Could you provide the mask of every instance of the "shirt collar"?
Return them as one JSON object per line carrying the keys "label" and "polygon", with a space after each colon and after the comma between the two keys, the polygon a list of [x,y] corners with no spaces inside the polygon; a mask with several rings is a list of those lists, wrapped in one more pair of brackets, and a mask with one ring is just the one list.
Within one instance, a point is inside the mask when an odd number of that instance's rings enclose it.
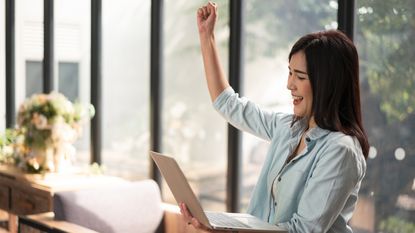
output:
{"label": "shirt collar", "polygon": [[[301,135],[305,130],[307,127],[308,122],[307,118],[300,118],[291,128],[291,136],[294,137]],[[310,139],[311,141],[316,140],[330,133],[330,130],[319,128],[321,127],[316,126],[307,132],[306,137]]]}
{"label": "shirt collar", "polygon": [[313,128],[306,134],[306,137],[310,138],[311,142],[312,141],[316,140],[330,133],[330,130],[320,128],[320,127],[317,126]]}

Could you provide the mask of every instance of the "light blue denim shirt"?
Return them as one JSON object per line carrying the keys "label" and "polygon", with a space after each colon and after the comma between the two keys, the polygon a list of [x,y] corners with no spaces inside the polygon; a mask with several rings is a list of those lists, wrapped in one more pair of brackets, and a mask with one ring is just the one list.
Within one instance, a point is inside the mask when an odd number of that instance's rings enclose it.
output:
{"label": "light blue denim shirt", "polygon": [[298,155],[288,163],[286,163],[287,158],[297,146],[301,137],[307,126],[307,121],[299,120],[291,127],[293,115],[266,111],[245,98],[241,98],[230,86],[222,92],[213,103],[216,110],[230,123],[240,130],[246,131],[270,142],[270,147],[249,204],[248,213],[274,224],[284,227],[290,232],[303,233],[315,233],[332,232],[347,233],[352,231],[348,224],[356,205],[360,185],[366,170],[366,163],[359,143],[357,139],[339,132],[335,132],[316,127],[306,133],[306,148]]}

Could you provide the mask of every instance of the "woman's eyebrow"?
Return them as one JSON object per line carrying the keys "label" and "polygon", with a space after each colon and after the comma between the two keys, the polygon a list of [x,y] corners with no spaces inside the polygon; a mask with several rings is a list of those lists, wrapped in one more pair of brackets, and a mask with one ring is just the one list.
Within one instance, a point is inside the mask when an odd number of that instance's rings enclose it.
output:
{"label": "woman's eyebrow", "polygon": [[[297,69],[292,69],[297,73],[299,73],[308,75],[308,73]],[[291,70],[290,66],[288,66],[289,70]]]}

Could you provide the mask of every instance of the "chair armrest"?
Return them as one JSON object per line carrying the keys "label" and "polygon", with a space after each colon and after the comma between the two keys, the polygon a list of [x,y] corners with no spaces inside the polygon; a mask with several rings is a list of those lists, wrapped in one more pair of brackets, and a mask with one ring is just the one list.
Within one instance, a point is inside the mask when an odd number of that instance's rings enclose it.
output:
{"label": "chair armrest", "polygon": [[54,220],[54,216],[53,212],[47,212],[49,213],[35,214],[36,215],[19,216],[19,232],[23,233],[50,232],[59,232],[80,233],[99,233],[89,229],[76,224],[64,221],[60,221]]}

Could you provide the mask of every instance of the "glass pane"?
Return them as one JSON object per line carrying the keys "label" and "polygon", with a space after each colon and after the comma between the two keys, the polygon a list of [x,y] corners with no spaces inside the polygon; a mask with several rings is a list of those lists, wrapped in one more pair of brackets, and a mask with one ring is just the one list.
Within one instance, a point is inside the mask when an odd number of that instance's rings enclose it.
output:
{"label": "glass pane", "polygon": [[[90,1],[78,0],[57,0],[54,7],[55,13],[55,28],[54,32],[55,44],[55,65],[54,70],[57,82],[55,88],[66,96],[71,102],[78,101],[85,105],[90,103],[90,42],[91,6]],[[86,121],[82,126],[82,134],[75,144],[77,150],[75,163],[79,166],[88,164],[90,159],[90,121]]]}
{"label": "glass pane", "polygon": [[110,174],[122,176],[129,179],[140,179],[148,177],[149,161],[149,88],[150,22],[150,1],[123,0],[119,1],[103,0],[103,7],[103,91],[103,163]]}
{"label": "glass pane", "polygon": [[[225,210],[226,163],[227,159],[226,150],[227,137],[226,130],[226,123],[212,107],[205,80],[196,22],[196,10],[207,2],[203,1],[186,0],[182,1],[167,0],[165,4],[164,29],[164,58],[165,70],[164,75],[163,112],[163,152],[175,157],[182,168],[204,208],[208,210]],[[228,27],[228,8],[227,1],[218,1],[219,9],[219,20],[216,32],[222,63],[227,70],[229,28]],[[171,202],[175,202],[169,190],[166,185],[162,188],[165,194],[164,199]]]}
{"label": "glass pane", "polygon": [[21,1],[15,1],[15,7],[16,11],[15,20],[15,42],[16,46],[15,50],[16,62],[15,72],[16,78],[15,82],[16,88],[16,110],[25,98],[35,93],[38,93],[42,91],[42,71],[43,49],[43,0],[23,0]]}
{"label": "glass pane", "polygon": [[59,62],[59,84],[58,91],[66,96],[69,100],[73,102],[79,100],[79,63],[71,62]]}
{"label": "glass pane", "polygon": [[[6,99],[5,92],[5,36],[0,36],[0,82],[4,85],[0,85],[0,133],[4,132],[5,126],[5,107]],[[4,4],[0,4],[0,30],[1,32],[5,32],[5,4],[3,3]]]}
{"label": "glass pane", "polygon": [[40,61],[26,61],[26,90],[26,96],[27,98],[31,96],[36,93],[41,93],[42,91],[42,82],[43,84],[42,77],[42,62]]}
{"label": "glass pane", "polygon": [[352,223],[357,232],[381,232],[385,233],[400,232],[406,233],[415,232],[415,125],[415,78],[414,71],[415,49],[413,45],[415,38],[414,14],[415,10],[414,2],[405,0],[386,1],[356,0],[355,38],[360,58],[361,87],[364,122],[371,146],[368,160],[366,177],[362,185],[357,208]]}
{"label": "glass pane", "polygon": [[[282,112],[292,113],[292,102],[290,93],[286,87],[288,72],[288,55],[291,47],[299,37],[310,32],[333,28],[337,28],[337,2],[325,0],[326,1],[314,0],[307,1],[295,0],[276,1],[270,0],[245,1],[245,13],[246,17],[245,30],[245,55],[244,60],[245,64],[244,95],[264,108]],[[242,211],[247,208],[252,190],[256,183],[269,146],[268,142],[259,139],[249,134],[243,133],[243,176],[240,207]]]}

